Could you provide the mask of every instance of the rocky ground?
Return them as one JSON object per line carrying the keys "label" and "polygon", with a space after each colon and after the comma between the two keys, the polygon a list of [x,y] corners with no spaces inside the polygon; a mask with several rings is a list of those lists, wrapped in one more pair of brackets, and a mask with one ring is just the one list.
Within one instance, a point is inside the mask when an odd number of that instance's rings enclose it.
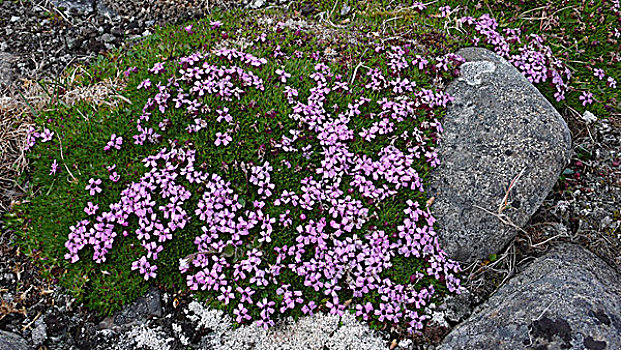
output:
{"label": "rocky ground", "polygon": [[[425,336],[430,343],[439,342],[453,327],[466,318],[499,287],[560,241],[577,243],[588,248],[621,273],[621,165],[621,115],[597,121],[569,110],[560,111],[570,127],[573,141],[573,156],[561,179],[525,228],[493,261],[478,261],[465,268],[467,293],[440,307],[442,317],[426,330]],[[205,348],[213,337],[213,330],[193,318],[202,311],[192,309],[190,299],[163,293],[155,289],[113,317],[102,318],[80,307],[58,287],[46,280],[27,258],[11,245],[15,237],[0,226],[0,339],[14,339],[14,349],[42,348],[49,349],[130,349],[149,343],[137,341],[156,333],[158,339],[165,339],[160,348],[179,349],[189,345]],[[47,1],[0,1],[0,108],[3,104],[2,97],[12,97],[18,91],[32,85],[34,80],[43,77],[57,78],[71,64],[86,63],[97,54],[112,50],[150,33],[157,24],[182,21],[200,16],[213,6],[214,0],[188,0],[188,6],[178,6],[178,1],[151,0],[138,2],[105,0]],[[0,111],[0,161],[10,166],[0,167],[0,210],[5,210],[28,186],[13,181],[20,167],[24,165],[19,148],[20,121],[14,112],[10,115]],[[243,3],[231,1],[222,4],[229,6],[266,6],[264,0],[250,0]],[[382,339],[382,335],[365,333],[360,339]],[[15,338],[9,338],[3,331],[12,333]],[[354,341],[339,338],[341,342]]]}

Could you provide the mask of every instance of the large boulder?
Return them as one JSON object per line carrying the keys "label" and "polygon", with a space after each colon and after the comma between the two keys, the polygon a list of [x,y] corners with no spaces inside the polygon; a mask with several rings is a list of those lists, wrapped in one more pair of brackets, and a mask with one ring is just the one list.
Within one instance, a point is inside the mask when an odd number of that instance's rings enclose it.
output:
{"label": "large boulder", "polygon": [[457,52],[467,60],[461,67],[461,76],[451,83],[447,90],[455,99],[448,109],[443,122],[444,130],[438,150],[441,162],[440,166],[432,172],[429,191],[435,198],[433,210],[439,226],[439,237],[445,251],[453,258],[460,261],[469,261],[496,253],[515,237],[518,227],[524,226],[546,197],[570,159],[571,149],[571,138],[569,130],[562,117],[538,90],[509,63],[489,50],[478,48],[466,48]]}
{"label": "large boulder", "polygon": [[539,258],[506,284],[466,321],[454,329],[444,340],[439,349],[444,350],[487,349],[573,349],[609,350],[621,349],[621,277],[605,262],[581,246],[565,243],[556,247],[545,255]]}
{"label": "large boulder", "polygon": [[26,341],[21,337],[13,333],[8,332],[0,330],[0,350],[30,350],[31,348]]}

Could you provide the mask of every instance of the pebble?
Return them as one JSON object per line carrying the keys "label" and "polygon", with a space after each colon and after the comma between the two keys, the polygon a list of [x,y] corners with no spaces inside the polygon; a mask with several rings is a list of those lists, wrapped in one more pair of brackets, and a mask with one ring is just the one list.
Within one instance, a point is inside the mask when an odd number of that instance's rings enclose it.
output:
{"label": "pebble", "polygon": [[103,34],[101,38],[105,43],[110,43],[114,41],[115,39],[114,35],[107,33],[105,34]]}

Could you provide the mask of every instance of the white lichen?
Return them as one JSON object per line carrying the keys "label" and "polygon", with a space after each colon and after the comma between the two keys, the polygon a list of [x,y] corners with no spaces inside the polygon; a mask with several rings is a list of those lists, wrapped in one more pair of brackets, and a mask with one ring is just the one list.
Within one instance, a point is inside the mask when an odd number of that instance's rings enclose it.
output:
{"label": "white lichen", "polygon": [[189,339],[184,333],[181,326],[175,323],[172,324],[172,329],[174,333],[174,334],[183,346],[187,346],[191,344]]}
{"label": "white lichen", "polygon": [[383,350],[388,349],[390,343],[377,332],[357,320],[354,315],[348,313],[342,316],[320,314],[301,318],[296,322],[290,319],[268,330],[262,328],[253,324],[232,329],[231,324],[231,318],[220,311],[208,309],[197,302],[192,302],[188,307],[188,318],[193,321],[196,327],[208,329],[214,331],[208,337],[209,346],[215,350],[235,349],[244,350],[321,350],[325,349],[334,350],[360,349],[371,350]]}
{"label": "white lichen", "polygon": [[587,110],[586,110],[580,118],[588,124],[590,124],[596,122],[598,119],[593,113]]}
{"label": "white lichen", "polygon": [[482,84],[482,80],[481,75],[487,73],[491,73],[495,72],[496,66],[493,62],[485,61],[477,61],[475,62],[467,62],[461,65],[460,68],[461,75],[460,80],[464,80],[468,85],[473,86],[477,86]]}
{"label": "white lichen", "polygon": [[173,337],[169,339],[159,327],[153,328],[149,328],[149,324],[141,324],[130,331],[127,335],[127,340],[131,342],[135,345],[135,348],[144,348],[152,350],[171,350],[170,342],[174,341]]}
{"label": "white lichen", "polygon": [[210,330],[217,334],[222,334],[231,328],[232,324],[232,320],[230,316],[224,314],[221,310],[217,310],[206,308],[196,301],[192,301],[188,306],[188,310],[186,310],[187,318],[194,322],[197,327]]}

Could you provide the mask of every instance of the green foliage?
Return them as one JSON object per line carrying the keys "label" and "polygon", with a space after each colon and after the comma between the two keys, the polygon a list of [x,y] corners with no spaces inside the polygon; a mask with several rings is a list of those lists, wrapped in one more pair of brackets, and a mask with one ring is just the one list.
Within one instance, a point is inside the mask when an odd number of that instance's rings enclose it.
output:
{"label": "green foliage", "polygon": [[[279,32],[243,12],[223,13],[216,12],[212,17],[193,24],[193,35],[189,35],[182,26],[163,28],[127,51],[114,51],[95,60],[85,73],[78,73],[76,81],[86,87],[136,66],[138,72],[130,74],[123,95],[130,101],[117,108],[91,105],[85,102],[70,106],[60,104],[37,117],[37,124],[51,129],[56,135],[52,141],[37,145],[29,155],[31,164],[29,201],[15,207],[9,223],[21,236],[20,246],[30,255],[42,258],[43,265],[50,268],[50,275],[72,291],[79,301],[104,314],[110,314],[145,291],[148,285],[138,273],[130,271],[131,263],[145,253],[136,236],[117,237],[105,263],[97,264],[90,259],[92,250],[83,251],[78,262],[71,264],[64,258],[68,228],[85,218],[83,208],[94,198],[84,189],[90,178],[103,178],[102,192],[95,198],[102,209],[117,201],[121,192],[129,183],[137,181],[146,171],[141,161],[147,154],[155,154],[163,146],[148,144],[137,148],[131,143],[136,121],[151,94],[135,87],[150,76],[146,71],[158,62],[173,60],[201,50],[210,50],[227,40],[222,33],[254,43],[247,51],[258,57],[272,57],[276,44],[290,56],[296,50],[305,53],[323,52],[327,43],[341,51],[339,56],[353,59],[334,62],[331,68],[347,77],[351,77],[359,61],[369,65],[382,64],[380,56],[363,49],[369,42],[345,46],[339,37],[329,42],[311,35],[298,36],[290,30]],[[216,129],[205,130],[192,136],[185,131],[184,114],[177,112],[165,115],[173,125],[167,134],[179,144],[193,142],[199,159],[206,160],[205,169],[219,173],[232,182],[234,190],[245,195],[242,200],[249,204],[256,198],[248,189],[246,175],[232,165],[242,161],[253,162],[262,146],[279,139],[297,124],[286,117],[291,111],[282,93],[283,85],[273,84],[276,68],[308,77],[313,71],[315,62],[305,57],[286,61],[270,60],[262,69],[254,71],[267,83],[265,92],[250,92],[230,108],[236,120],[240,120],[240,130],[230,148],[213,147]],[[193,241],[200,231],[200,222],[192,222],[183,230],[176,232],[173,241],[166,243],[158,261],[158,285],[174,290],[187,290],[185,278],[178,270],[179,259],[189,256],[197,250]],[[273,174],[273,182],[291,190],[299,189],[301,180],[309,174],[304,170],[318,159],[316,154],[309,159],[300,158],[291,163],[303,171],[284,171],[282,166]],[[393,228],[401,221],[406,198],[424,203],[426,198],[421,192],[410,191],[405,198],[397,198],[379,212],[378,222]],[[423,270],[423,263],[414,258],[399,258],[398,265],[385,276],[403,283],[407,282],[414,269]],[[331,94],[326,105],[344,109],[361,91],[357,90],[350,94]],[[382,136],[370,147],[357,140],[351,146],[352,150],[374,156],[387,139]],[[266,250],[290,242],[294,231],[279,230],[273,234],[273,242]],[[300,98],[304,99],[313,85],[311,79],[293,79],[289,85],[300,90]],[[101,152],[113,133],[125,140],[122,151]],[[409,126],[401,125],[396,134],[415,127],[422,121],[441,117],[442,110],[423,114]],[[106,167],[114,165],[123,180],[117,183],[107,181],[109,173]],[[206,295],[198,295],[210,304],[231,311],[233,305],[226,306]],[[222,20],[224,26],[219,32],[209,30],[211,20]],[[356,132],[370,125],[370,120],[360,119],[353,125]],[[268,154],[271,164],[279,164],[289,156]],[[292,274],[285,277],[293,286],[303,284],[299,276]],[[423,87],[428,86],[425,77],[413,70],[411,74]],[[269,206],[266,210],[272,217],[277,217],[284,209]],[[55,159],[60,165],[59,174],[50,175],[50,169]],[[205,105],[220,106],[221,102],[207,95]],[[276,286],[267,286],[261,293],[265,295],[275,295]],[[361,108],[364,115],[376,107],[377,95],[371,105]],[[240,252],[229,248],[224,254],[235,258]],[[417,168],[421,176],[429,172],[428,165]],[[259,34],[267,34],[263,44],[259,44]],[[247,113],[240,112],[239,106],[250,106]],[[189,202],[188,209],[196,206],[196,197]],[[295,218],[302,213],[294,211],[290,214]],[[249,247],[258,246],[257,242],[250,242]],[[268,10],[266,17],[275,15]]]}

